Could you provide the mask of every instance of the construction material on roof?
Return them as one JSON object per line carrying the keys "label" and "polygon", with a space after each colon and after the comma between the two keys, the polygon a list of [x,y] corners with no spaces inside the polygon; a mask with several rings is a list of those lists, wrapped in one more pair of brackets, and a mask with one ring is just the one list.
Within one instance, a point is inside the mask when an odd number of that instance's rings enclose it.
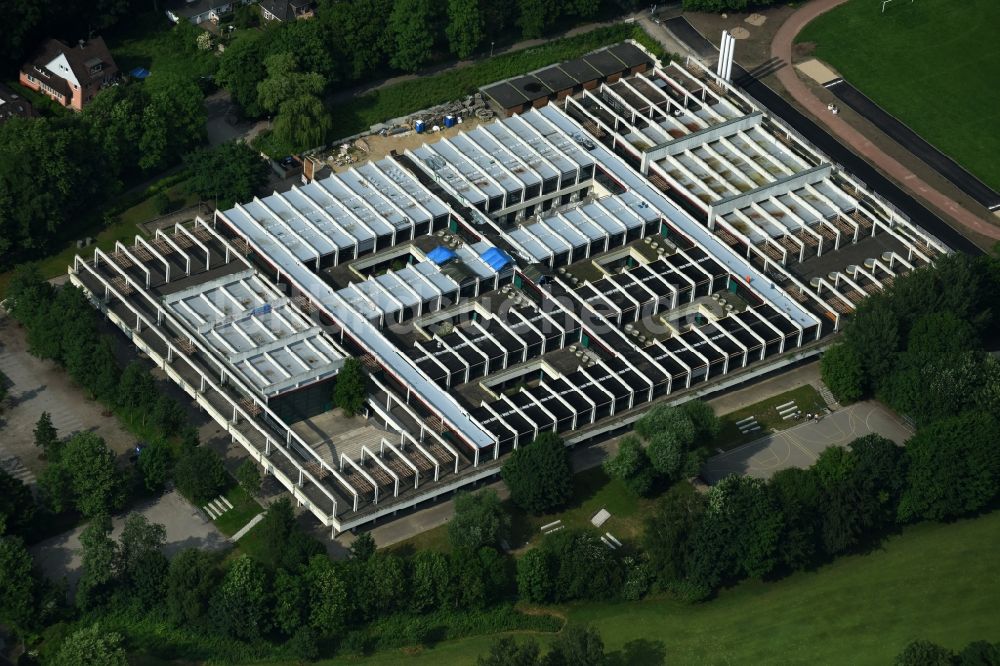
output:
{"label": "construction material on roof", "polygon": [[456,258],[457,256],[454,251],[444,246],[438,246],[428,253],[427,256],[428,260],[440,266]]}
{"label": "construction material on roof", "polygon": [[500,249],[495,247],[491,247],[480,255],[483,260],[495,271],[499,272],[509,265],[513,264],[512,258]]}

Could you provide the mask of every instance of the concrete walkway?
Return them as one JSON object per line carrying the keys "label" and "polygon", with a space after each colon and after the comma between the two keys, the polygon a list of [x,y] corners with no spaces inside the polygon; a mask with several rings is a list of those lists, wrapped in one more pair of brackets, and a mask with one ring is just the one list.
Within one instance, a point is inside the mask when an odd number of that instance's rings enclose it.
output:
{"label": "concrete walkway", "polygon": [[[1000,228],[989,223],[939,191],[917,176],[907,167],[883,151],[871,141],[841,118],[830,113],[825,103],[815,96],[805,83],[801,81],[794,67],[785,67],[778,70],[776,75],[788,94],[801,106],[843,142],[890,177],[903,185],[921,199],[966,229],[990,238],[1000,240]],[[820,15],[842,4],[848,0],[812,0],[801,7],[782,24],[772,42],[771,55],[791,65],[794,40],[800,31],[810,22]]]}

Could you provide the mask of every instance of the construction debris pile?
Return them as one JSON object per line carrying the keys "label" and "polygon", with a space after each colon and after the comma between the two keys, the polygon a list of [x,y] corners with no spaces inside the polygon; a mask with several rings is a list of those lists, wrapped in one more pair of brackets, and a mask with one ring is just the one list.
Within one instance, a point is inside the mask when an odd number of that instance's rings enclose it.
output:
{"label": "construction debris pile", "polygon": [[481,93],[477,92],[459,101],[449,102],[435,106],[405,117],[371,126],[371,133],[383,136],[391,136],[413,131],[420,133],[427,131],[434,131],[461,123],[466,118],[473,116],[485,121],[493,118],[495,114],[488,106]]}

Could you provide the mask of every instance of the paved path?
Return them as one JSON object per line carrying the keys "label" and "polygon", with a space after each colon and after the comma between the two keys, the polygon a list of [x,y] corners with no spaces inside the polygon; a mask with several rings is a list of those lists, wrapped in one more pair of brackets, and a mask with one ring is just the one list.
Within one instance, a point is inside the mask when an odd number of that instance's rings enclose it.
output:
{"label": "paved path", "polygon": [[42,411],[49,412],[60,437],[67,437],[75,433],[84,431],[93,432],[104,438],[110,448],[120,455],[132,450],[136,438],[125,430],[114,416],[104,416],[104,408],[100,403],[88,399],[72,381],[64,370],[51,361],[40,360],[28,353],[24,329],[6,314],[0,311],[0,370],[10,383],[0,422],[0,461],[19,460],[5,465],[13,473],[16,469],[23,481],[30,482],[41,473],[44,463],[38,459],[39,452],[34,445],[33,430]]}
{"label": "paved path", "polygon": [[[191,547],[207,550],[217,550],[231,546],[230,541],[195,507],[188,502],[175,490],[135,506],[132,511],[144,514],[151,522],[165,525],[166,542],[163,551],[169,558],[181,550]],[[80,536],[85,526],[81,526],[33,546],[30,550],[36,563],[45,575],[55,580],[60,580],[65,576],[72,591],[81,574],[81,553]],[[113,518],[113,539],[120,537],[126,514]]]}
{"label": "paved path", "polygon": [[879,403],[861,402],[825,416],[817,421],[810,421],[770,435],[709,459],[703,469],[701,476],[710,483],[715,483],[730,474],[741,474],[759,478],[768,478],[780,470],[793,467],[804,468],[811,466],[825,449],[834,446],[844,446],[855,439],[873,433],[878,433],[901,445],[912,435],[911,431]]}
{"label": "paved path", "polygon": [[[793,67],[785,67],[777,71],[776,75],[788,94],[841,140],[891,178],[904,185],[926,202],[965,228],[992,239],[1000,240],[1000,228],[985,221],[918,177],[908,168],[884,152],[861,133],[841,118],[830,113],[825,103],[815,96],[805,83],[801,80]],[[792,50],[795,38],[806,25],[820,15],[842,4],[848,0],[813,0],[806,3],[786,20],[778,30],[772,43],[771,55],[787,63],[792,63]]]}

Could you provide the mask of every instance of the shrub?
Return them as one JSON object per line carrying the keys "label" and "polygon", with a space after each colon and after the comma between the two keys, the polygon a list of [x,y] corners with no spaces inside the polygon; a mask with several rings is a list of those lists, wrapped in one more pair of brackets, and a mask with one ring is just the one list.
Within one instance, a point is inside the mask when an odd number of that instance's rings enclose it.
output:
{"label": "shrub", "polygon": [[213,450],[200,446],[199,447],[185,451],[175,465],[174,474],[176,484],[181,493],[190,500],[200,505],[209,501],[221,493],[228,484],[228,475],[220,457]]}

